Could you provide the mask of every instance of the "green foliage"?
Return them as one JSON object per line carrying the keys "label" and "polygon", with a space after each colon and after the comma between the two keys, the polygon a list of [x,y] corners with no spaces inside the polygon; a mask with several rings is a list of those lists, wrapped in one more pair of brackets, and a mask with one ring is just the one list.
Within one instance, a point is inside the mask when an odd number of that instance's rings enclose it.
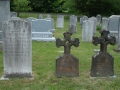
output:
{"label": "green foliage", "polygon": [[56,12],[62,12],[62,5],[64,2],[64,0],[30,0],[31,2],[31,4],[30,4],[34,11],[39,12],[49,12],[47,13]]}
{"label": "green foliage", "polygon": [[23,12],[32,10],[30,6],[27,5],[31,3],[30,2],[29,0],[13,0],[13,5],[12,9],[17,12],[20,13],[18,12]]}

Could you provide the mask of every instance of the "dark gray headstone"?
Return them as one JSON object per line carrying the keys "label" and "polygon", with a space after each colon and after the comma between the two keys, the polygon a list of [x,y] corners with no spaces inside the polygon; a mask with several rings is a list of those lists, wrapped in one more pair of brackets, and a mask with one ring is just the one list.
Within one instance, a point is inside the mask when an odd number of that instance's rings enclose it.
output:
{"label": "dark gray headstone", "polygon": [[79,76],[79,62],[78,58],[74,57],[71,53],[70,55],[70,49],[73,44],[76,48],[77,47],[79,46],[79,40],[80,39],[76,38],[73,40],[71,40],[71,37],[72,33],[66,32],[67,33],[63,33],[64,37],[64,40],[62,40],[58,38],[56,40],[56,45],[57,47],[64,46],[64,54],[57,58],[56,61],[56,77],[68,76],[69,77],[75,77]]}
{"label": "dark gray headstone", "polygon": [[103,31],[105,30],[101,31],[101,36],[100,38],[96,37],[93,37],[93,42],[91,42],[95,45],[101,44],[100,45],[100,51],[92,57],[92,62],[90,76],[93,77],[115,77],[114,74],[114,60],[113,56],[110,55],[107,51],[107,46],[108,44],[115,45],[116,41],[116,38],[113,36],[108,37],[109,31]]}
{"label": "dark gray headstone", "polygon": [[23,21],[25,20],[9,20],[11,21],[4,22],[3,27],[3,43],[4,41],[3,45],[4,61],[4,74],[2,78],[0,79],[15,78],[30,78],[34,77],[32,75],[32,50],[31,33],[31,24],[28,22]]}

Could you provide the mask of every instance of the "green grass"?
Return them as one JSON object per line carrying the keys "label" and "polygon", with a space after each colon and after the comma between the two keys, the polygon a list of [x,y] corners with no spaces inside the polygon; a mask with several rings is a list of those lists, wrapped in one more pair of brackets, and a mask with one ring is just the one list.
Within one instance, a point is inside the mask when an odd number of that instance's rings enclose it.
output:
{"label": "green grass", "polygon": [[[108,45],[108,51],[113,57],[114,55],[114,72],[117,77],[117,78],[112,79],[108,78],[101,78],[91,79],[89,73],[90,75],[90,70],[92,57],[95,53],[94,54],[93,49],[99,49],[100,46],[95,46],[90,42],[82,42],[81,33],[82,33],[80,24],[78,23],[77,22],[77,26],[78,30],[77,33],[73,34],[71,38],[73,38],[72,39],[76,37],[79,38],[80,42],[80,43],[79,47],[76,47],[72,46],[71,49],[71,53],[79,59],[79,70],[80,76],[71,78],[69,77],[56,78],[55,75],[55,68],[56,58],[60,56],[63,53],[59,51],[63,51],[64,49],[63,47],[57,48],[55,42],[43,42],[33,41],[32,44],[32,71],[34,76],[34,80],[24,79],[11,79],[7,81],[0,81],[0,90],[120,90],[120,54],[113,51],[113,49],[117,48],[117,44],[113,46],[112,45]],[[56,27],[56,31],[54,34],[55,38],[59,38],[63,39],[63,32],[67,31],[68,29],[69,22],[66,20],[65,19],[65,24],[63,29],[57,29]],[[3,53],[4,52],[0,51],[0,76],[4,75],[3,74]],[[97,36],[100,36],[99,32],[97,30]]]}

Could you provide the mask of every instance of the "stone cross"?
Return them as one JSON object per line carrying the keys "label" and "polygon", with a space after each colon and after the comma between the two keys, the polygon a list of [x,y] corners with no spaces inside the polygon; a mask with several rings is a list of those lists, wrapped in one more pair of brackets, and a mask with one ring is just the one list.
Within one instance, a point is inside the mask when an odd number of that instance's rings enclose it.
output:
{"label": "stone cross", "polygon": [[99,37],[93,37],[93,42],[91,42],[95,45],[100,44],[100,49],[99,53],[96,53],[96,54],[92,56],[92,60],[91,69],[90,76],[93,77],[108,77],[113,78],[115,77],[114,72],[114,57],[107,52],[107,46],[108,44],[115,45],[116,41],[116,37],[112,36],[109,36],[108,38],[109,31],[107,31],[103,30],[102,32],[101,30],[101,37],[97,38]]}
{"label": "stone cross", "polygon": [[62,40],[58,38],[56,41],[56,45],[57,47],[64,46],[64,54],[70,54],[70,49],[73,44],[76,48],[77,47],[79,46],[79,40],[80,39],[76,38],[73,40],[71,40],[71,37],[72,33],[66,32],[64,34],[63,32],[64,38],[64,40]]}
{"label": "stone cross", "polygon": [[79,76],[79,62],[78,58],[74,57],[71,53],[70,55],[70,48],[73,44],[76,48],[77,47],[79,46],[79,40],[80,39],[76,38],[73,40],[71,40],[71,35],[73,34],[69,32],[65,32],[64,34],[63,32],[64,38],[64,40],[58,39],[60,38],[56,39],[56,45],[57,47],[64,46],[64,54],[63,54],[59,57],[56,59],[56,75],[55,73],[56,77],[59,77],[66,76],[71,77],[75,77]]}
{"label": "stone cross", "polygon": [[107,46],[108,44],[115,45],[116,41],[116,38],[113,36],[108,37],[109,31],[107,31],[103,30],[102,32],[101,30],[101,37],[97,38],[99,37],[94,37],[93,35],[93,42],[91,42],[95,45],[101,44],[100,45],[100,51],[103,52],[107,52]]}

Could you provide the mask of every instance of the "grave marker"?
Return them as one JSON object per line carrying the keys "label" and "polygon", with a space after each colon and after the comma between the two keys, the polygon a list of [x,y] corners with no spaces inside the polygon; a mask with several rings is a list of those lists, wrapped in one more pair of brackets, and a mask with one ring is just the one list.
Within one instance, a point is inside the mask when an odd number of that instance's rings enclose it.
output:
{"label": "grave marker", "polygon": [[57,22],[56,27],[59,28],[64,28],[64,16],[62,15],[57,15]]}
{"label": "grave marker", "polygon": [[8,21],[3,23],[3,43],[4,41],[3,45],[4,61],[4,74],[2,78],[0,79],[16,78],[30,78],[34,77],[32,75],[32,51],[31,34],[31,24],[28,22],[23,21],[25,20],[10,20]]}
{"label": "grave marker", "polygon": [[92,62],[90,76],[93,77],[115,77],[114,74],[114,57],[110,55],[107,51],[107,46],[108,44],[115,45],[116,41],[116,38],[113,36],[108,37],[109,31],[107,31],[103,30],[102,32],[101,30],[101,37],[97,38],[99,37],[93,37],[93,42],[91,42],[95,45],[101,44],[100,45],[100,51],[92,57]]}
{"label": "grave marker", "polygon": [[56,61],[56,77],[60,77],[64,76],[75,77],[79,76],[79,62],[78,58],[74,57],[71,53],[70,55],[70,49],[73,44],[76,48],[77,47],[79,46],[79,40],[80,39],[76,38],[73,40],[71,40],[71,37],[72,33],[67,32],[63,33],[64,36],[64,40],[58,39],[60,38],[56,39],[56,45],[57,47],[64,46],[64,54],[57,58]]}

